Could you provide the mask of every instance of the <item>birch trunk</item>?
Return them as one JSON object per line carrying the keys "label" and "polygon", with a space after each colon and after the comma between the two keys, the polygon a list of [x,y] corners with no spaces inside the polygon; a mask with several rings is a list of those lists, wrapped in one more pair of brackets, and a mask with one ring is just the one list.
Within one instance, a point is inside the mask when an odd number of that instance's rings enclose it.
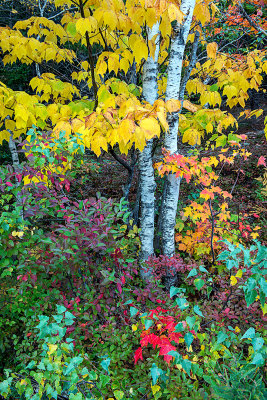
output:
{"label": "birch trunk", "polygon": [[[166,93],[166,100],[173,99],[179,99],[179,94],[181,82],[182,69],[182,65],[185,47],[191,24],[193,12],[195,5],[195,0],[183,0],[180,9],[185,15],[183,23],[181,25],[177,23],[174,29],[174,34],[171,41],[171,49],[168,69],[168,73]],[[166,191],[163,200],[162,229],[162,245],[163,253],[169,257],[173,256],[175,251],[174,230],[180,186],[180,179],[176,178],[174,174],[169,174],[166,178]],[[168,115],[169,131],[165,136],[164,147],[172,154],[177,152],[177,138],[179,121],[179,117],[178,113],[173,113]]]}
{"label": "birch trunk", "polygon": [[[140,233],[141,245],[140,259],[141,265],[141,277],[147,280],[151,275],[151,271],[147,271],[145,267],[142,267],[142,263],[149,258],[154,252],[153,244],[154,240],[154,200],[155,184],[153,164],[152,163],[152,150],[153,140],[149,140],[146,146],[139,156],[140,187],[141,189],[141,218],[140,222],[141,228],[141,235]],[[150,30],[148,27],[148,40],[150,40],[156,35],[158,35],[158,39],[156,41],[156,47],[154,59],[150,55],[144,65],[143,72],[143,98],[151,104],[153,104],[157,98],[158,94],[157,80],[158,66],[159,43],[159,25],[157,22]]]}

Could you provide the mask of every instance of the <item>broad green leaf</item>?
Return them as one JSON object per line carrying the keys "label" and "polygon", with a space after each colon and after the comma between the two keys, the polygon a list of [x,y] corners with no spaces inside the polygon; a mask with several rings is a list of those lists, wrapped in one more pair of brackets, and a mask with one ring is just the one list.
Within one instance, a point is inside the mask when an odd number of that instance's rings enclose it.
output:
{"label": "broad green leaf", "polygon": [[145,329],[147,330],[155,323],[150,319],[146,319],[144,323],[145,325]]}
{"label": "broad green leaf", "polygon": [[170,291],[170,298],[171,298],[178,293],[179,293],[179,288],[177,288],[173,286],[171,286]]}
{"label": "broad green leaf", "polygon": [[184,339],[187,346],[187,348],[189,348],[193,341],[194,337],[192,333],[190,332],[189,332],[185,334]]}
{"label": "broad green leaf", "polygon": [[134,307],[130,307],[130,313],[131,317],[135,316],[138,312],[138,309]]}
{"label": "broad green leaf", "polygon": [[116,400],[120,400],[123,399],[124,395],[124,392],[119,390],[115,390],[114,393],[114,397],[115,395]]}
{"label": "broad green leaf", "polygon": [[195,305],[193,309],[196,314],[200,316],[204,316],[203,315],[198,305]]}
{"label": "broad green leaf", "polygon": [[109,373],[109,370],[108,370],[111,360],[110,358],[107,358],[105,359],[100,363],[102,367],[105,371]]}
{"label": "broad green leaf", "polygon": [[225,332],[221,331],[218,333],[217,340],[217,344],[221,344],[222,343],[227,339],[228,339],[228,336]]}
{"label": "broad green leaf", "polygon": [[156,384],[158,379],[162,373],[163,372],[160,368],[159,369],[155,363],[153,363],[151,369],[150,369],[152,380],[153,385],[155,385]]}
{"label": "broad green leaf", "polygon": [[260,337],[256,337],[252,340],[252,344],[255,354],[256,352],[256,351],[260,350],[262,347],[264,343],[264,339]]}
{"label": "broad green leaf", "polygon": [[205,282],[204,280],[200,279],[195,279],[194,282],[195,285],[198,290],[199,290],[204,286]]}
{"label": "broad green leaf", "polygon": [[186,316],[186,321],[190,328],[191,330],[194,325],[196,321],[196,317],[194,316],[192,317],[188,316],[187,318]]}
{"label": "broad green leaf", "polygon": [[250,338],[251,339],[255,337],[255,329],[252,327],[250,327],[241,338],[242,339]]}

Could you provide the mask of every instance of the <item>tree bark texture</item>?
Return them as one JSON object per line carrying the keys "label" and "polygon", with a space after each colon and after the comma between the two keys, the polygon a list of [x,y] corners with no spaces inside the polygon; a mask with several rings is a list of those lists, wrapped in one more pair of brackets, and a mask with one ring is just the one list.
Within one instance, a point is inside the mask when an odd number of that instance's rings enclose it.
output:
{"label": "tree bark texture", "polygon": [[[153,241],[154,243],[154,216],[155,212],[154,207],[155,196],[154,198],[155,187],[154,170],[152,160],[152,152],[153,140],[149,140],[146,145],[146,146],[139,156],[139,166],[141,195],[141,218],[140,222],[141,228],[141,243],[140,260],[141,264],[151,256],[154,252]],[[157,22],[151,29],[147,28],[148,40],[150,40],[157,34],[156,47],[154,58],[150,55],[144,64],[143,73],[143,96],[145,100],[152,104],[156,101],[158,94],[157,78],[158,70],[159,38],[159,24]],[[148,279],[151,275],[151,271],[146,271],[146,269],[141,267],[141,275],[143,279]]]}

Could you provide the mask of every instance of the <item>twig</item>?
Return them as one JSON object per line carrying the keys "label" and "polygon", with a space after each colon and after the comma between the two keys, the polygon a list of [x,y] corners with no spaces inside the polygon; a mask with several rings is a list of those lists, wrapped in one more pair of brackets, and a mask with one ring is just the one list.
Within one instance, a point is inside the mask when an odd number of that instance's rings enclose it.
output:
{"label": "twig", "polygon": [[261,33],[262,33],[266,36],[267,36],[267,32],[262,28],[247,14],[245,10],[241,4],[240,2],[239,4],[239,9],[244,18],[247,19],[247,20],[252,27]]}

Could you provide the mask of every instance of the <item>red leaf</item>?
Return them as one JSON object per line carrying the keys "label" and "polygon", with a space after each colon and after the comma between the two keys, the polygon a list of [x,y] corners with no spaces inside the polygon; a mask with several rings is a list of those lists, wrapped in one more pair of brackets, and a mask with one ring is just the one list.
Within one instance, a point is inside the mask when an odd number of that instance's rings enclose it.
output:
{"label": "red leaf", "polygon": [[154,348],[161,343],[161,339],[159,337],[152,333],[147,335],[140,341],[141,347],[147,346],[148,344],[152,344]]}
{"label": "red leaf", "polygon": [[142,352],[142,348],[140,346],[135,352],[134,357],[135,365],[139,359],[142,360],[143,360]]}
{"label": "red leaf", "polygon": [[258,161],[257,166],[258,166],[262,165],[266,167],[265,157],[261,156]]}
{"label": "red leaf", "polygon": [[120,294],[122,293],[122,288],[120,283],[117,283],[117,287]]}
{"label": "red leaf", "polygon": [[10,187],[12,187],[13,186],[11,182],[6,182],[6,185]]}

